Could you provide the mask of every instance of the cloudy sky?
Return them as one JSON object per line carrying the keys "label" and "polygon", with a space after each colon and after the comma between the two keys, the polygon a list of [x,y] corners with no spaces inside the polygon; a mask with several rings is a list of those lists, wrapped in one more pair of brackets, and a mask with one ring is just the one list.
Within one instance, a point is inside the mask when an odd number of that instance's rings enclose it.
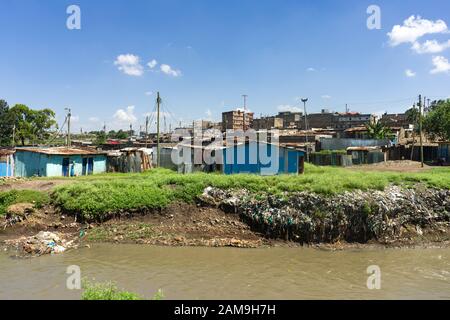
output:
{"label": "cloudy sky", "polygon": [[[258,115],[273,114],[280,110],[298,110],[300,96],[309,97],[309,112],[317,112],[324,108],[344,112],[346,102],[352,110],[366,112],[402,112],[413,103],[419,93],[433,98],[450,97],[450,4],[448,0],[414,1],[365,1],[231,0],[151,0],[79,1],[51,0],[0,0],[0,98],[6,99],[10,105],[22,103],[34,108],[50,107],[57,111],[59,122],[63,120],[65,106],[73,109],[75,131],[81,127],[87,130],[99,129],[106,123],[107,128],[129,128],[130,122],[136,128],[145,123],[145,115],[154,112],[156,91],[161,91],[167,123],[188,123],[196,119],[219,119],[222,111],[242,106],[242,94],[248,94],[248,107]],[[67,29],[67,8],[74,3],[81,8],[81,30]],[[375,3],[381,10],[380,29],[369,29],[367,7]]]}

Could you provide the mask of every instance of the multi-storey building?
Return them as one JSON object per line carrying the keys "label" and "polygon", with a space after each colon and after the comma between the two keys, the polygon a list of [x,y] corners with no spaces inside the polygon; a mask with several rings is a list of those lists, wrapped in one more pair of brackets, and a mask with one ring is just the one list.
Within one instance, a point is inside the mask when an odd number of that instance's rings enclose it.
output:
{"label": "multi-storey building", "polygon": [[283,122],[283,128],[287,129],[292,128],[298,128],[299,122],[300,121],[302,117],[302,113],[300,112],[283,111],[278,113],[277,118],[281,118]]}
{"label": "multi-storey building", "polygon": [[[343,131],[349,128],[364,126],[366,124],[368,124],[374,121],[374,116],[371,114],[361,114],[357,112],[337,113],[327,112],[329,111],[323,109],[321,113],[313,113],[307,115],[308,129],[315,128],[319,128],[339,130]],[[305,130],[304,115],[299,123],[299,128]]]}
{"label": "multi-storey building", "polygon": [[380,120],[380,122],[384,125],[388,127],[397,127],[401,128],[408,129],[410,125],[410,121],[408,121],[407,115],[403,113],[404,114],[390,114],[384,113],[386,114],[383,114]]}
{"label": "multi-storey building", "polygon": [[273,116],[269,116],[267,117],[263,117],[258,119],[254,119],[252,128],[256,130],[262,130],[279,129],[283,129],[283,119],[278,117]]}
{"label": "multi-storey building", "polygon": [[254,114],[253,112],[245,112],[242,110],[231,111],[222,113],[222,129],[223,131],[231,129],[234,130],[246,130],[252,127]]}

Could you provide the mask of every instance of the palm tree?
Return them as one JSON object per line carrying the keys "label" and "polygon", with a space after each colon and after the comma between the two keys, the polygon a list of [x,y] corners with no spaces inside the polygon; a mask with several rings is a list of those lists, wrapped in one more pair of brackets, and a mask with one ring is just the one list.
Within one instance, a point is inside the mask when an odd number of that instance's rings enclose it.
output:
{"label": "palm tree", "polygon": [[389,137],[392,133],[391,133],[390,129],[380,122],[379,121],[377,122],[373,122],[369,124],[366,124],[366,128],[368,133],[368,136],[373,139],[385,139]]}

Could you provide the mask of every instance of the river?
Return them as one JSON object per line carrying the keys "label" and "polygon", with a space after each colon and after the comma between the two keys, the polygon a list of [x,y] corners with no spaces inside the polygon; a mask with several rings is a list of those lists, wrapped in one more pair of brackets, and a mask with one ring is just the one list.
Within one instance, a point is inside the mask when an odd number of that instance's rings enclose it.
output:
{"label": "river", "polygon": [[[333,252],[309,248],[291,248],[283,247],[251,249],[190,247],[161,247],[138,245],[118,245],[96,244],[89,248],[75,250],[59,255],[50,255],[32,259],[19,259],[10,257],[7,253],[0,253],[0,299],[80,299],[80,291],[66,289],[66,268],[71,265],[80,266],[83,277],[100,281],[115,281],[119,287],[150,297],[161,287],[167,299],[395,299],[450,299],[450,249],[358,249]],[[381,272],[381,289],[368,290],[367,285],[367,268],[371,265],[379,265]]]}

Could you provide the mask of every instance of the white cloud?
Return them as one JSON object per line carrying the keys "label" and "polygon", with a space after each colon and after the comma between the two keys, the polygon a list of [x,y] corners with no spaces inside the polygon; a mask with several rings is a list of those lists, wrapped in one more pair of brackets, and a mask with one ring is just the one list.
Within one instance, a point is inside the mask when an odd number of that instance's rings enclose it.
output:
{"label": "white cloud", "polygon": [[428,40],[421,44],[418,42],[414,42],[412,49],[413,50],[417,53],[421,54],[430,53],[439,53],[449,48],[450,48],[450,40],[446,41],[447,42],[440,43],[436,40]]}
{"label": "white cloud", "polygon": [[277,108],[278,111],[283,112],[301,112],[302,110],[301,108],[289,105],[279,105]]}
{"label": "white cloud", "polygon": [[414,77],[416,76],[416,72],[413,71],[409,69],[408,69],[406,70],[405,71],[405,75],[408,77]]}
{"label": "white cloud", "polygon": [[144,93],[146,94],[144,95],[150,96],[154,93],[152,91],[148,91]]}
{"label": "white cloud", "polygon": [[392,30],[392,31],[387,34],[390,39],[390,46],[396,46],[403,43],[413,43],[420,38],[425,35],[430,34],[443,33],[447,33],[448,29],[446,23],[442,20],[430,21],[432,20],[423,19],[419,16],[416,17],[413,15],[406,19],[403,23],[403,25],[395,25]]}
{"label": "white cloud", "polygon": [[72,123],[78,123],[80,119],[80,117],[75,115],[72,115],[70,118],[70,119]]}
{"label": "white cloud", "polygon": [[101,120],[97,117],[91,117],[88,119],[90,121],[88,122],[97,123]]}
{"label": "white cloud", "polygon": [[171,65],[163,64],[160,66],[160,70],[164,73],[171,76],[176,77],[181,76],[181,71],[179,70],[172,69]]}
{"label": "white cloud", "polygon": [[152,69],[159,63],[154,59],[149,62],[147,64],[150,69]]}
{"label": "white cloud", "polygon": [[450,64],[448,60],[445,57],[441,56],[434,56],[432,60],[434,67],[435,68],[430,71],[431,74],[446,73],[448,73],[450,70]]}
{"label": "white cloud", "polygon": [[322,95],[322,97],[320,98],[327,100],[331,99],[332,97],[329,95]]}
{"label": "white cloud", "polygon": [[118,69],[124,73],[131,76],[142,76],[144,71],[142,66],[140,63],[140,59],[138,56],[131,54],[122,54],[117,57],[115,63],[114,61],[114,65],[118,66]]}
{"label": "white cloud", "polygon": [[125,109],[120,109],[116,111],[113,117],[115,119],[117,123],[122,124],[128,124],[135,123],[137,120],[136,115],[135,117],[134,112],[135,106],[129,106]]}
{"label": "white cloud", "polygon": [[317,70],[315,68],[311,67],[310,67],[306,69],[306,71],[310,72],[314,72]]}

